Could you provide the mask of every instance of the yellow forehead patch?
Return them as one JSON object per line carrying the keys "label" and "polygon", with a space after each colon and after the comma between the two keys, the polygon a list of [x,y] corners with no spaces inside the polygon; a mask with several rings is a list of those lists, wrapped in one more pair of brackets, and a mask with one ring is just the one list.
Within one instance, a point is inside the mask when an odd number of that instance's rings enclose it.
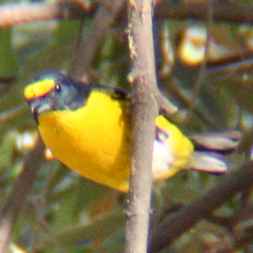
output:
{"label": "yellow forehead patch", "polygon": [[30,84],[26,86],[26,87],[24,91],[24,95],[25,99],[30,100],[40,97],[46,94],[55,88],[55,82],[54,80],[46,79],[44,80],[38,81]]}

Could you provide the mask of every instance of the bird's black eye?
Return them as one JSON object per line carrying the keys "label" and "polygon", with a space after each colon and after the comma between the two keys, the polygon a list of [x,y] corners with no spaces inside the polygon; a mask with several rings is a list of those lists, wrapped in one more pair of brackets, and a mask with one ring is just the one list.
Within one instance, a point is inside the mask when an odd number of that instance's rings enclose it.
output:
{"label": "bird's black eye", "polygon": [[61,86],[58,84],[56,84],[55,89],[56,92],[60,92],[61,90]]}

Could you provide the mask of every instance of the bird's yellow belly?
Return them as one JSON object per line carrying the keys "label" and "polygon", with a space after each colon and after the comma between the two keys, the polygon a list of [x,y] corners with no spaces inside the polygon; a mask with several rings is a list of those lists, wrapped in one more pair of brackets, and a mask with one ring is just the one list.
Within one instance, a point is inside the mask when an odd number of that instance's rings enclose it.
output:
{"label": "bird's yellow belly", "polygon": [[[94,99],[90,99],[86,105],[76,110],[66,110],[46,112],[42,113],[39,117],[39,130],[42,138],[48,148],[50,148],[54,156],[64,164],[81,175],[98,183],[103,184],[121,191],[127,191],[129,174],[131,151],[131,146],[129,120],[126,114],[126,109],[123,104],[111,99],[110,97],[99,94],[95,94]],[[162,130],[160,138],[156,139],[154,143],[153,164],[152,163],[153,175],[154,180],[164,179],[172,176],[182,169],[187,167],[193,150],[191,142],[172,124],[161,115],[156,118],[155,122],[158,132]]]}
{"label": "bird's yellow belly", "polygon": [[[55,157],[68,167],[81,175],[101,184],[123,191],[128,191],[128,183],[131,153],[131,141],[130,120],[128,116],[129,104],[129,100],[121,96],[119,92],[110,88],[95,86],[94,88],[88,87],[81,89],[81,87],[66,84],[63,89],[53,80],[47,79],[30,84],[25,90],[25,96],[30,105],[32,110],[38,117],[38,127],[42,138],[47,147],[49,148]],[[156,129],[156,137],[153,148],[153,160],[152,167],[154,180],[164,179],[172,176],[182,169],[187,168],[191,162],[191,156],[193,152],[193,146],[189,139],[181,133],[178,128],[161,115],[155,119]]]}
{"label": "bird's yellow belly", "polygon": [[111,114],[97,112],[99,118],[96,117],[96,111],[93,110],[91,115],[84,107],[74,111],[56,111],[42,114],[39,118],[39,130],[42,138],[45,143],[51,150],[54,156],[64,164],[80,174],[92,180],[126,192],[128,186],[128,182],[130,158],[129,131],[128,127],[123,119],[122,111],[117,109],[111,112]]}

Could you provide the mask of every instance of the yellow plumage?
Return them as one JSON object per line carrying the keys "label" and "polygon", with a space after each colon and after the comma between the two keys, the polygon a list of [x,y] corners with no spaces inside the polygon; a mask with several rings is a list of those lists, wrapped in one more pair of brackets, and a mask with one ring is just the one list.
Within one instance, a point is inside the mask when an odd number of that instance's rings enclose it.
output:
{"label": "yellow plumage", "polygon": [[[98,183],[106,185],[122,191],[128,191],[128,182],[130,161],[131,149],[131,135],[128,115],[125,102],[114,99],[103,91],[93,91],[83,107],[75,110],[67,110],[51,111],[43,113],[39,116],[39,130],[42,138],[45,143],[51,150],[54,156],[67,166],[82,175]],[[179,170],[185,168],[190,161],[193,147],[190,141],[172,124],[162,116],[156,117],[156,126],[167,132],[169,137],[166,144],[171,161],[167,168],[153,168],[154,179],[160,179],[172,176]],[[153,161],[154,166],[159,165],[159,161]]]}
{"label": "yellow plumage", "polygon": [[[129,104],[129,94],[123,89],[100,85],[84,85],[74,81],[59,72],[52,72],[42,74],[24,89],[24,95],[36,120],[40,134],[45,144],[51,151],[54,157],[71,169],[91,180],[121,191],[127,191],[132,150],[131,131],[131,119]],[[153,146],[153,159],[152,164],[153,180],[160,180],[174,176],[179,170],[189,169],[222,174],[227,170],[227,165],[223,155],[216,151],[230,151],[237,147],[238,141],[234,136],[209,135],[193,137],[197,145],[195,151],[191,141],[173,124],[160,114],[155,120],[156,134]]]}
{"label": "yellow plumage", "polygon": [[42,96],[47,93],[54,89],[55,85],[55,84],[54,80],[42,80],[41,82],[40,80],[40,85],[31,85],[26,88],[24,92],[24,94],[25,98],[29,100],[30,99],[35,98],[33,97],[38,97]]}

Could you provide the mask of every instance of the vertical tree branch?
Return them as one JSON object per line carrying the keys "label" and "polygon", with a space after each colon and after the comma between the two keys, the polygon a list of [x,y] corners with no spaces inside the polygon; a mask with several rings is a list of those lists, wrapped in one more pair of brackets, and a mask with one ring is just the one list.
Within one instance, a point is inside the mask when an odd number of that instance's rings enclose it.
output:
{"label": "vertical tree branch", "polygon": [[133,152],[131,173],[130,180],[129,203],[127,215],[126,234],[126,244],[125,253],[143,253],[147,252],[147,244],[150,208],[150,200],[152,184],[152,160],[153,144],[155,132],[154,120],[158,113],[158,108],[155,96],[156,92],[156,78],[154,62],[154,51],[152,31],[152,0],[128,0],[129,24],[129,32],[128,36],[129,42],[130,55],[133,62],[134,83],[133,90],[133,115],[132,119],[133,131]]}

